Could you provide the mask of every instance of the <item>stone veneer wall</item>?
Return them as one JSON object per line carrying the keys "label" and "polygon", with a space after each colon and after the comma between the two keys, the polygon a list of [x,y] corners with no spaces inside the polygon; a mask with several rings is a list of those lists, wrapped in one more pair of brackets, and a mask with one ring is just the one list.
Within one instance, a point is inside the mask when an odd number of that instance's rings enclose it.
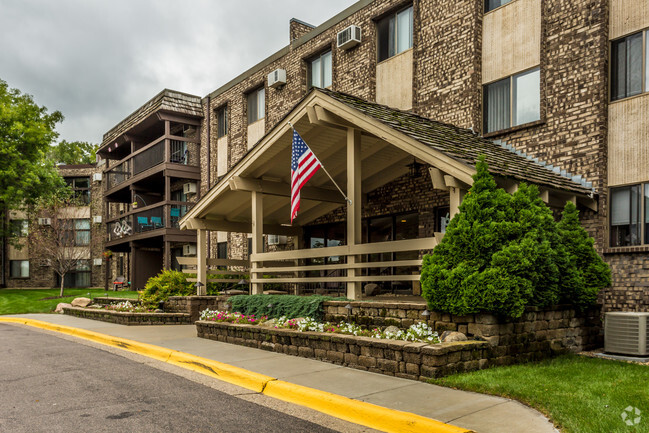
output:
{"label": "stone veneer wall", "polygon": [[457,372],[477,370],[500,364],[498,359],[491,359],[493,350],[487,342],[475,341],[445,343],[434,345],[402,341],[382,340],[338,334],[325,334],[284,329],[272,329],[259,326],[200,321],[196,323],[198,337],[213,340],[329,362],[348,367],[399,377],[417,380],[425,380],[432,377],[439,377]]}
{"label": "stone veneer wall", "polygon": [[64,314],[77,317],[113,323],[130,326],[133,325],[172,325],[191,324],[195,321],[191,319],[189,314],[183,313],[137,313],[102,310],[90,308],[70,307],[63,307]]}
{"label": "stone veneer wall", "polygon": [[212,310],[227,310],[228,308],[227,300],[230,296],[194,296],[182,297],[179,296],[175,297],[169,297],[164,306],[164,311],[172,313],[184,313],[189,315],[193,321],[199,320],[200,312],[208,308]]}
{"label": "stone veneer wall", "polygon": [[425,322],[440,334],[445,331],[456,331],[464,333],[469,337],[489,341],[498,356],[511,357],[521,357],[525,360],[542,358],[553,351],[562,350],[578,351],[598,348],[603,346],[601,311],[601,307],[595,307],[581,313],[569,307],[560,306],[552,309],[542,310],[531,307],[527,309],[521,318],[513,321],[504,321],[491,314],[475,314],[464,316],[458,316],[445,313],[431,312],[426,321],[421,314],[426,308],[425,304],[365,302],[351,302],[352,309],[348,316],[347,302],[331,301],[324,303],[324,318],[328,321],[337,322],[342,320],[351,321],[370,327],[377,327],[393,325],[404,329],[417,322]]}

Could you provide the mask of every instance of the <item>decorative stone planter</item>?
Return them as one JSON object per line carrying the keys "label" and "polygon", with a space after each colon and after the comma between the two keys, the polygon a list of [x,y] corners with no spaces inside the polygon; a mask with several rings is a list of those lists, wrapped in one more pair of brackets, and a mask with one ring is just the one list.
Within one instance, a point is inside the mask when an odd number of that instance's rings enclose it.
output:
{"label": "decorative stone planter", "polygon": [[189,314],[183,313],[141,313],[123,312],[99,309],[92,308],[66,307],[63,310],[66,315],[95,320],[131,326],[132,325],[185,325],[193,323]]}
{"label": "decorative stone planter", "polygon": [[490,365],[489,357],[492,349],[488,342],[476,341],[445,343],[433,345],[403,341],[378,339],[339,334],[304,332],[288,329],[266,328],[262,326],[201,321],[196,323],[198,337],[281,353],[319,360],[353,368],[394,376],[416,380],[425,380],[432,377],[438,377],[458,372],[471,371],[485,368]]}

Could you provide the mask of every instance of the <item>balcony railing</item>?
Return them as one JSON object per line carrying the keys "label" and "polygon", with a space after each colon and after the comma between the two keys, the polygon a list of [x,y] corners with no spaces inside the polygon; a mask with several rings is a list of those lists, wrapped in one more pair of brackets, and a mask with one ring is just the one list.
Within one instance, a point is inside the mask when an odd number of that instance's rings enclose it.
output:
{"label": "balcony railing", "polygon": [[194,203],[189,203],[185,204],[161,204],[157,206],[149,207],[139,212],[135,211],[114,221],[109,221],[108,226],[108,233],[109,241],[121,239],[155,230],[167,228],[172,228],[179,229],[179,221],[188,211],[192,207]]}
{"label": "balcony railing", "polygon": [[[165,162],[172,164],[178,164],[187,166],[198,167],[200,163],[200,144],[176,139],[158,139],[145,147],[141,150],[129,156],[116,166],[107,171],[108,182],[106,184],[106,189],[110,189],[149,169]],[[169,153],[165,152],[168,145]],[[168,153],[168,159],[164,158]]]}

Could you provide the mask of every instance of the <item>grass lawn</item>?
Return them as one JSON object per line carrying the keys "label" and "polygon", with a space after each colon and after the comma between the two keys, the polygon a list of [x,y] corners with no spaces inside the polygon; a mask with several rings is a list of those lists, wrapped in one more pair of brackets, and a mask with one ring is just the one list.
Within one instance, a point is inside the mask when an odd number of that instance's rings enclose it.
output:
{"label": "grass lawn", "polygon": [[[495,368],[430,380],[435,384],[507,397],[518,400],[543,412],[564,432],[574,433],[621,432],[649,432],[649,366],[573,355],[566,355],[541,362]],[[625,409],[630,406],[637,408],[642,412],[639,424],[631,426],[626,425],[621,416]]]}
{"label": "grass lawn", "polygon": [[139,294],[135,291],[106,291],[102,289],[64,289],[65,298],[49,299],[42,299],[59,296],[60,289],[55,289],[41,289],[27,290],[5,289],[0,289],[0,315],[9,314],[40,313],[48,313],[52,311],[56,308],[57,304],[62,302],[69,303],[76,297],[87,297],[89,292],[92,298],[102,296],[106,293],[111,297],[117,297],[133,299],[137,299]]}

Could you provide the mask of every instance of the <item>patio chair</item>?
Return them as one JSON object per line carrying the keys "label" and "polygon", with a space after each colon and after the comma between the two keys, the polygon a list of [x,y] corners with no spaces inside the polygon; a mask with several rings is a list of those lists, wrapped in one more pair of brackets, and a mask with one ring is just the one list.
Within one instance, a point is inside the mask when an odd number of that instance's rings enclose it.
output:
{"label": "patio chair", "polygon": [[118,276],[113,283],[113,288],[115,292],[119,289],[129,288],[131,283],[125,280],[127,279],[123,276]]}
{"label": "patio chair", "polygon": [[182,154],[176,153],[177,154],[171,156],[171,162],[174,163],[187,165],[188,155],[188,149],[185,149],[183,153]]}
{"label": "patio chair", "polygon": [[155,228],[161,228],[163,227],[162,218],[160,217],[151,217],[151,223],[154,229]]}
{"label": "patio chair", "polygon": [[137,223],[141,231],[149,230],[150,229],[154,227],[149,223],[148,217],[144,217],[138,216],[137,219]]}

